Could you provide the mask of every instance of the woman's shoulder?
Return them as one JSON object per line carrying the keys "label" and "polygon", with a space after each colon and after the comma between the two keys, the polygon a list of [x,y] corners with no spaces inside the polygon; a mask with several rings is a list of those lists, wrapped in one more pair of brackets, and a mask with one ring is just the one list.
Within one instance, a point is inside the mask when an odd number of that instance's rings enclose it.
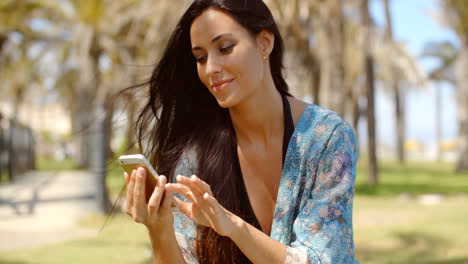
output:
{"label": "woman's shoulder", "polygon": [[301,117],[308,106],[309,104],[303,101],[293,97],[288,97],[289,105],[290,103],[291,112],[294,124],[295,128],[296,127]]}
{"label": "woman's shoulder", "polygon": [[338,127],[346,127],[350,125],[335,112],[320,106],[308,103],[293,97],[289,97],[289,101],[291,106],[291,110],[296,128],[298,125],[304,127],[314,130],[316,129],[323,130],[330,130],[325,128],[330,128],[333,130]]}

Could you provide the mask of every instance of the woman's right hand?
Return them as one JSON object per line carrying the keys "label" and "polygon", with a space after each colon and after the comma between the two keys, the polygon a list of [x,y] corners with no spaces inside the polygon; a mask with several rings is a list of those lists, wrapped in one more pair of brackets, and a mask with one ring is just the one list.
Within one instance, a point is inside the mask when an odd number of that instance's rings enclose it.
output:
{"label": "woman's right hand", "polygon": [[124,175],[127,186],[127,192],[124,207],[125,213],[133,217],[135,222],[144,224],[148,229],[151,234],[160,234],[162,235],[173,229],[174,218],[170,210],[170,206],[172,201],[172,194],[166,191],[165,194],[165,185],[167,181],[165,176],[158,176],[156,186],[148,202],[145,199],[145,186],[147,174],[145,168],[140,167],[132,171],[132,175],[130,177],[126,172]]}

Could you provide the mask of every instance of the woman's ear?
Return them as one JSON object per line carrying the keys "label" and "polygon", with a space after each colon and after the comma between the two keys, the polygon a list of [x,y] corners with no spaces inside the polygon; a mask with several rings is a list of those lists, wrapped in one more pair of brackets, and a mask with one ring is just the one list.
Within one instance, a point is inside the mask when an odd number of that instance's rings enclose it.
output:
{"label": "woman's ear", "polygon": [[265,30],[262,30],[257,36],[257,45],[259,49],[260,54],[265,58],[269,56],[272,51],[274,47],[274,43],[275,37],[273,33],[269,31]]}

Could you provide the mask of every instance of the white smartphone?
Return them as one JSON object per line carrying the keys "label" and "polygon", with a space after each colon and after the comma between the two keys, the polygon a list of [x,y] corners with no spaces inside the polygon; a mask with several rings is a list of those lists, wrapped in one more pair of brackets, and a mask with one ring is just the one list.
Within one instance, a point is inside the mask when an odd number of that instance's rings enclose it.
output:
{"label": "white smartphone", "polygon": [[131,155],[124,155],[119,157],[119,162],[122,168],[131,176],[133,170],[139,167],[144,167],[147,171],[145,187],[145,191],[146,201],[148,201],[152,194],[157,183],[157,179],[158,175],[156,171],[153,167],[142,154],[135,154]]}

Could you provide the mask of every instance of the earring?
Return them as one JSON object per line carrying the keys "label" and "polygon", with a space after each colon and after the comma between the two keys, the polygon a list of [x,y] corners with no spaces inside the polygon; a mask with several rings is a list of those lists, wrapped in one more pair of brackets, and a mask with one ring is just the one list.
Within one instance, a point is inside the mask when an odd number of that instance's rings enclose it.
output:
{"label": "earring", "polygon": [[262,58],[266,59],[268,57],[265,56]]}

